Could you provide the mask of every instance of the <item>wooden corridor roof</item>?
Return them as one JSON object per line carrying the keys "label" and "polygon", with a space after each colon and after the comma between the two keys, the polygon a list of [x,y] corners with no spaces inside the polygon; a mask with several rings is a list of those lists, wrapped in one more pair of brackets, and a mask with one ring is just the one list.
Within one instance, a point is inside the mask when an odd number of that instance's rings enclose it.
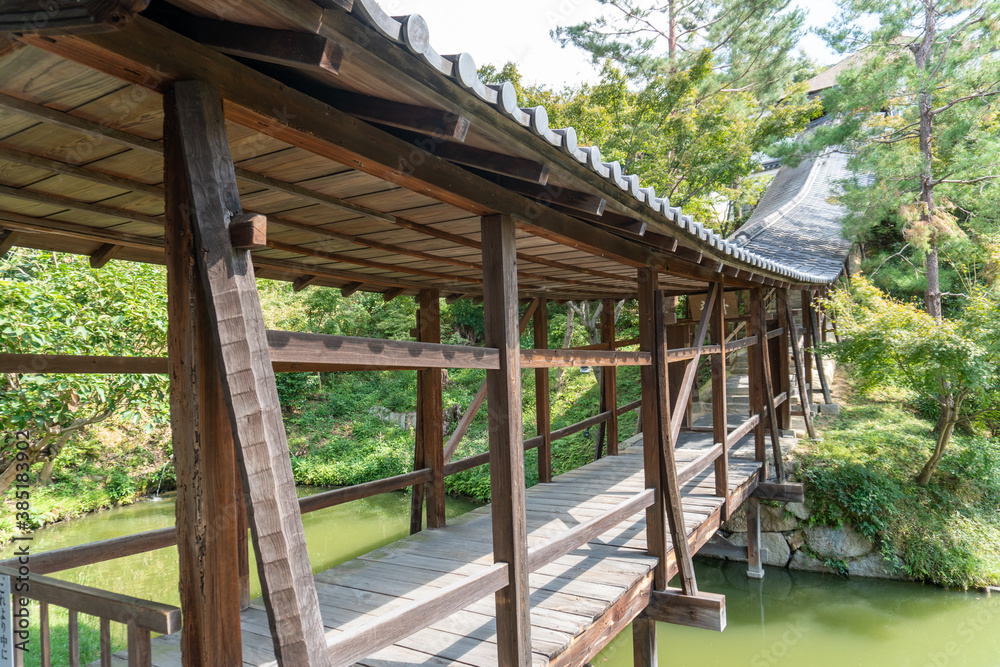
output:
{"label": "wooden corridor roof", "polygon": [[[585,663],[649,603],[652,572],[657,560],[647,554],[644,510],[627,511],[622,521],[574,551],[536,570],[530,575],[531,607],[532,665],[573,666]],[[451,522],[447,527],[414,535],[315,575],[328,643],[397,610],[409,610],[414,601],[494,568],[491,540],[491,507],[486,505]],[[605,458],[528,489],[526,500],[529,549],[535,548],[648,492],[643,477],[642,435],[623,443],[626,447],[619,456]],[[357,665],[380,667],[403,664],[497,666],[494,600],[488,596],[368,657],[361,658]],[[687,541],[695,552],[716,532],[722,520],[724,498],[716,496],[714,468],[708,465],[682,486]],[[258,600],[242,613],[244,665],[275,665],[264,607]],[[761,483],[759,462],[742,459],[730,461],[729,484],[734,505],[742,504]],[[709,434],[683,433],[677,453],[678,465],[696,470],[699,459],[711,445]],[[157,638],[153,643],[153,666],[164,667],[179,665],[179,634]],[[672,549],[667,555],[669,578],[678,571]],[[121,655],[112,664],[126,664]]]}
{"label": "wooden corridor roof", "polygon": [[74,35],[16,34],[0,51],[0,224],[4,246],[11,244],[86,254],[97,267],[111,258],[163,262],[162,95],[176,79],[199,78],[218,87],[225,98],[229,140],[244,209],[268,216],[267,247],[253,251],[257,276],[294,281],[298,288],[313,284],[398,295],[432,287],[451,297],[482,295],[479,220],[482,215],[505,212],[518,219],[518,266],[520,295],[581,299],[634,296],[636,267],[658,266],[661,287],[675,294],[699,291],[723,273],[732,287],[809,285],[817,276],[732,243],[707,230],[612,162],[603,162],[598,147],[579,147],[574,128],[549,129],[545,108],[521,109],[511,85],[488,86],[479,81],[471,55],[441,56],[430,45],[428,28],[418,15],[393,19],[371,0],[252,0],[154,1],[149,8],[114,32]]}

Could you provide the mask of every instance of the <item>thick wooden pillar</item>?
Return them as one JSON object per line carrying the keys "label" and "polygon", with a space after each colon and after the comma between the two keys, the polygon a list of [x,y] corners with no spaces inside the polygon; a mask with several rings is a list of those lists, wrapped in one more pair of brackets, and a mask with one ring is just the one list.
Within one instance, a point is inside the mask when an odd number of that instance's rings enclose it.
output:
{"label": "thick wooden pillar", "polygon": [[[673,551],[678,567],[683,595],[698,596],[698,589],[688,539],[675,458],[676,434],[671,421],[667,372],[667,348],[664,318],[664,298],[662,290],[655,290],[653,297],[653,307],[654,353],[652,357],[652,365],[656,378],[656,396],[660,414],[658,418],[661,490],[664,500]],[[706,307],[712,307],[710,297]],[[717,294],[717,301],[721,300],[721,294]]]}
{"label": "thick wooden pillar", "polygon": [[647,539],[647,553],[659,560],[654,572],[653,590],[664,590],[667,584],[666,569],[667,542],[666,537],[666,512],[660,474],[660,410],[658,401],[656,373],[657,363],[654,304],[658,283],[657,270],[650,268],[639,268],[638,273],[638,294],[640,350],[652,354],[652,365],[640,367],[641,381],[641,412],[643,439],[644,475],[646,488],[657,489],[655,502],[646,509]]}
{"label": "thick wooden pillar", "polygon": [[184,166],[178,143],[176,114],[170,104],[166,109],[164,146],[166,165],[166,247],[171,428],[177,483],[176,518],[180,603],[182,611],[181,655],[185,665],[241,666],[242,660],[240,613],[242,606],[240,577],[232,576],[246,552],[246,524],[241,521],[243,499],[230,424],[218,371],[219,363],[199,275],[194,263],[196,245],[190,218]]}
{"label": "thick wooden pillar", "polygon": [[[549,374],[550,368],[536,368],[535,373],[536,411],[536,435],[543,437],[543,443],[539,446],[537,456],[538,478],[540,483],[549,483],[552,479],[552,457],[550,391]],[[545,299],[540,298],[534,315],[533,328],[534,345],[536,349],[548,349],[548,320],[547,303]]]}
{"label": "thick wooden pillar", "polygon": [[[822,319],[818,319],[818,315],[812,303],[811,293],[805,292],[809,295],[808,308],[808,317],[811,324],[811,343],[815,360],[816,368],[824,398],[824,403],[829,404],[833,403],[830,387],[823,364],[821,355],[818,351],[819,344],[825,341],[826,336],[825,325]],[[821,318],[822,314],[818,314]]]}
{"label": "thick wooden pillar", "polygon": [[494,561],[508,563],[508,584],[496,593],[498,659],[501,665],[524,666],[531,664],[530,613],[528,580],[522,426],[515,229],[513,219],[505,214],[482,217],[482,263],[486,346],[499,350],[499,370],[487,371],[488,412]]}
{"label": "thick wooden pillar", "polygon": [[[609,455],[618,455],[618,449],[617,385],[616,366],[607,366],[602,369],[602,379],[604,403],[601,407],[601,411],[611,411],[611,418],[605,423],[606,443],[606,450]],[[615,335],[615,301],[611,299],[605,299],[602,304],[601,325],[601,341],[610,345],[609,349],[614,351]]]}
{"label": "thick wooden pillar", "polygon": [[[411,509],[411,535],[421,529],[423,502],[425,495],[427,500],[427,528],[439,528],[445,526],[444,458],[443,435],[443,392],[441,369],[418,370],[417,387],[417,417],[414,470],[429,467],[432,471],[432,480],[421,488],[414,487]],[[418,298],[419,304],[417,328],[419,342],[440,343],[440,295],[438,290],[421,290]]]}
{"label": "thick wooden pillar", "polygon": [[765,429],[767,425],[768,413],[765,409],[764,394],[763,361],[762,350],[766,344],[764,337],[766,330],[763,320],[763,310],[760,303],[761,297],[761,289],[753,289],[748,291],[749,335],[757,337],[757,343],[747,349],[748,359],[748,375],[750,415],[760,415],[760,420],[753,430],[754,440],[755,459],[762,464],[762,478],[767,479],[767,463],[765,437]]}
{"label": "thick wooden pillar", "polygon": [[[330,664],[297,501],[285,433],[249,251],[233,249],[228,230],[230,218],[241,213],[238,188],[229,151],[221,100],[216,90],[198,81],[177,82],[164,98],[166,167],[169,225],[192,235],[190,254],[184,260],[197,269],[208,327],[200,342],[209,345],[216,356],[214,372],[219,379],[236,448],[263,593],[276,657],[280,665],[325,666]],[[227,611],[212,607],[212,617],[184,623],[184,631],[203,637],[206,645],[239,640]],[[219,568],[206,572],[206,579],[238,579],[238,556],[229,551]],[[181,577],[182,596],[198,595],[201,582]],[[204,664],[229,664],[228,655],[224,661],[210,660]],[[223,615],[225,630],[213,629]],[[232,468],[225,475],[231,485]],[[238,585],[234,603],[238,610]]]}
{"label": "thick wooden pillar", "polygon": [[[680,407],[677,402],[683,384],[686,367],[684,363],[671,363],[668,368],[668,378],[670,390],[670,404],[675,411],[680,410],[684,416],[681,422],[681,427],[689,427],[693,426],[692,403],[692,397],[689,395],[687,400]],[[693,346],[692,329],[689,323],[673,324],[668,323],[666,332],[668,349],[679,349]]]}
{"label": "thick wooden pillar", "polygon": [[[726,376],[726,356],[723,348],[723,353],[711,355],[711,380],[713,413],[713,439],[715,443],[723,443],[722,455],[715,461],[715,476],[716,496],[727,497],[729,488],[728,477],[728,450],[726,443],[728,432],[728,416]],[[720,281],[717,289],[719,294],[715,300],[711,311],[710,334],[710,344],[724,346],[726,336],[725,313],[724,284]],[[728,501],[725,506],[725,512],[727,519],[732,510]]]}
{"label": "thick wooden pillar", "polygon": [[774,366],[776,375],[775,379],[776,389],[779,393],[785,393],[788,398],[778,407],[778,421],[780,429],[787,430],[791,428],[791,374],[789,337],[794,323],[789,321],[787,315],[787,308],[788,302],[787,289],[775,288],[775,299],[778,323],[779,328],[784,329],[784,333],[776,339],[777,355]]}

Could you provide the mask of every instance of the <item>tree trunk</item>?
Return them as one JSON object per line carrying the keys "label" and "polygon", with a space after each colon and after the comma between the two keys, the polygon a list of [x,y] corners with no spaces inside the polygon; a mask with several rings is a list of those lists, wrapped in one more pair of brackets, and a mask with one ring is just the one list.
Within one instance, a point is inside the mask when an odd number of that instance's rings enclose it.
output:
{"label": "tree trunk", "polygon": [[[925,297],[927,312],[939,322],[942,316],[937,235],[934,225],[935,212],[934,187],[932,166],[933,154],[932,144],[933,128],[933,88],[929,80],[919,95],[919,146],[922,163],[920,181],[920,198],[923,208],[921,215],[921,222],[929,232],[930,246],[926,259],[927,287]],[[936,18],[933,4],[926,4],[924,37],[921,42],[914,50],[915,63],[917,68],[924,71],[928,70],[928,60],[936,35]]]}
{"label": "tree trunk", "polygon": [[945,452],[961,413],[960,408],[964,398],[960,395],[956,396],[948,395],[942,401],[942,412],[939,421],[940,426],[934,452],[917,476],[916,481],[918,485],[922,486],[927,484],[937,467]]}
{"label": "tree trunk", "polygon": [[24,463],[33,464],[39,457],[41,453],[53,438],[53,435],[44,435],[36,442],[30,445],[26,451],[27,461],[19,461],[15,458],[12,458],[5,469],[0,474],[0,495],[4,495],[16,479],[18,472],[17,467],[19,463]]}

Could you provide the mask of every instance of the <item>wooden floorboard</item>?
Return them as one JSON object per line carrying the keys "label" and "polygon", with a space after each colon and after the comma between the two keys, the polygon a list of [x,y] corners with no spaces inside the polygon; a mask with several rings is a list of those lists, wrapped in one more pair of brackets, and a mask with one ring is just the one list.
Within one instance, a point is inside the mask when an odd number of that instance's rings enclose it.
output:
{"label": "wooden floorboard", "polygon": [[[590,658],[646,605],[654,560],[645,554],[645,512],[640,512],[586,544],[529,575],[533,665],[559,665]],[[424,531],[315,575],[320,608],[328,638],[339,635],[487,568],[493,563],[490,509],[488,505],[457,518],[440,530]],[[605,512],[644,490],[641,439],[634,439],[619,456],[605,458],[528,489],[526,499],[529,549]],[[491,595],[356,664],[368,667],[385,667],[405,664],[487,666],[497,665],[495,606]],[[685,521],[690,548],[695,552],[719,528],[724,500],[716,496],[712,465],[682,488]],[[244,665],[275,665],[264,607],[257,601],[243,613]],[[738,506],[758,485],[758,463],[730,458],[729,487]],[[680,466],[697,458],[710,443],[705,434],[683,433],[676,455]],[[154,665],[161,667],[180,665],[177,635],[154,639]],[[672,549],[668,557],[668,570],[676,571]]]}

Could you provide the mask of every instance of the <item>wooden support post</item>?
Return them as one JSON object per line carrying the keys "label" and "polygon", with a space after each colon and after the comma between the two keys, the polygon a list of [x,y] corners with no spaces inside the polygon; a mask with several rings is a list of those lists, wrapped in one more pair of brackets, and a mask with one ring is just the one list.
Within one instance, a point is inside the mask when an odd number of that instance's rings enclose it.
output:
{"label": "wooden support post", "polygon": [[772,365],[770,357],[771,350],[766,337],[766,329],[765,308],[760,289],[756,288],[752,292],[752,326],[757,327],[753,332],[761,343],[759,347],[761,352],[760,361],[764,405],[767,411],[766,418],[771,440],[777,478],[779,482],[784,482],[784,474],[781,451],[778,419],[774,402],[774,389],[772,379]]}
{"label": "wooden support post", "polygon": [[660,411],[657,396],[657,380],[655,368],[666,360],[657,360],[654,308],[654,296],[657,290],[658,278],[656,270],[651,268],[641,268],[637,270],[640,350],[651,354],[653,364],[640,367],[641,387],[641,420],[643,439],[644,476],[646,488],[656,489],[656,500],[646,511],[647,537],[647,553],[659,560],[654,571],[653,590],[663,590],[667,584],[666,558],[667,550],[665,518],[666,512],[662,488],[660,467]]}
{"label": "wooden support post", "polygon": [[168,318],[168,350],[171,403],[171,428],[177,480],[176,523],[182,617],[181,654],[186,664],[242,665],[241,631],[240,627],[241,593],[238,577],[227,576],[239,559],[240,540],[246,542],[245,531],[239,535],[242,494],[230,424],[220,379],[218,354],[200,275],[193,260],[197,253],[191,217],[186,213],[190,206],[184,157],[180,151],[176,111],[169,100],[165,109],[166,247]]}
{"label": "wooden support post", "polygon": [[[728,498],[729,489],[728,472],[728,449],[726,445],[728,437],[728,418],[726,364],[726,356],[723,349],[723,353],[711,355],[711,373],[713,428],[713,443],[723,443],[722,453],[715,462],[715,475],[716,496]],[[724,289],[724,281],[719,281],[717,289],[719,295],[715,300],[711,313],[710,332],[710,344],[724,346],[726,334]],[[731,516],[733,509],[727,499],[724,508],[724,513],[727,520]]]}
{"label": "wooden support post", "polygon": [[749,334],[757,337],[758,342],[747,350],[748,360],[748,375],[750,414],[761,416],[753,430],[755,458],[762,466],[762,479],[767,479],[767,462],[765,438],[765,429],[767,422],[767,415],[765,411],[762,349],[766,346],[766,340],[760,336],[766,330],[762,319],[763,309],[759,307],[760,289],[747,290],[748,299],[747,308],[750,315]]}
{"label": "wooden support post", "polygon": [[[540,483],[548,483],[552,481],[552,455],[549,368],[536,368],[535,373],[536,407],[536,434],[544,439],[538,450],[538,478]],[[537,308],[534,315],[534,325],[533,329],[534,345],[536,349],[548,349],[548,322],[547,303],[545,299],[539,299]]]}
{"label": "wooden support post", "polygon": [[746,507],[747,531],[747,556],[748,564],[747,577],[754,579],[762,579],[765,573],[762,565],[759,499],[752,497],[747,500]]}
{"label": "wooden support post", "polygon": [[[604,423],[606,438],[606,450],[609,455],[618,455],[618,449],[617,383],[616,367],[612,366],[603,367],[602,374],[603,396],[604,400],[600,412],[611,411],[611,418]],[[601,342],[613,345],[615,341],[615,299],[603,299],[601,322]]]}
{"label": "wooden support post", "polygon": [[[328,666],[330,662],[297,501],[285,433],[249,251],[233,251],[227,228],[230,217],[241,213],[234,169],[229,153],[221,99],[216,90],[198,81],[177,82],[164,98],[166,170],[170,203],[167,208],[170,223],[186,250],[176,253],[176,261],[191,263],[198,271],[207,327],[194,343],[208,344],[216,361],[212,374],[219,379],[235,442],[263,593],[278,665]],[[182,596],[198,596],[196,588],[209,582],[232,581],[225,607],[205,604],[205,618],[186,619],[182,635],[184,642],[200,641],[214,655],[224,643],[235,642],[237,660],[226,654],[221,661],[192,656],[191,664],[239,664],[239,618],[238,573],[232,572],[238,560],[230,545],[226,558],[200,578],[182,577]],[[225,471],[223,484],[232,482],[232,467]],[[218,515],[209,516],[214,533]],[[188,356],[177,359],[181,364],[193,358]],[[176,306],[181,309],[188,307],[183,301]],[[178,537],[187,542],[189,534]]]}
{"label": "wooden support post", "polygon": [[812,345],[813,335],[812,322],[809,314],[810,294],[808,290],[800,290],[801,314],[801,321],[804,329],[803,338],[804,343],[802,347],[803,353],[804,373],[809,386],[810,403],[812,403],[813,381],[813,360],[807,351]]}
{"label": "wooden support post", "polygon": [[508,584],[496,593],[496,613],[498,656],[500,665],[528,666],[531,662],[530,615],[527,558],[525,488],[524,484],[516,258],[515,222],[511,216],[493,215],[482,218],[482,261],[486,347],[499,349],[500,370],[487,371],[489,437],[494,561],[508,563]]}
{"label": "wooden support post", "polygon": [[[778,392],[791,396],[790,377],[790,362],[789,337],[792,325],[787,316],[787,290],[778,287],[775,291],[775,297],[778,325],[785,332],[775,340],[777,356],[773,358],[774,362],[774,372],[776,376],[772,376]],[[791,426],[790,417],[791,400],[787,400],[778,407],[778,425],[780,429],[788,430]]]}
{"label": "wooden support post", "polygon": [[808,316],[813,325],[811,328],[812,336],[811,340],[817,372],[819,377],[824,398],[824,404],[830,404],[833,402],[830,386],[826,375],[821,356],[818,350],[820,342],[825,342],[825,324],[820,328],[817,321],[817,313],[810,300],[808,303]]}
{"label": "wooden support post", "polygon": [[799,397],[803,416],[809,437],[815,439],[816,434],[812,419],[810,396],[807,387],[807,381],[799,341],[798,330],[790,304],[785,300],[785,309],[787,324],[791,332],[789,339],[791,343]]}
{"label": "wooden support post", "polygon": [[[688,539],[675,458],[676,434],[672,426],[670,408],[668,401],[669,393],[667,377],[667,349],[664,316],[663,291],[655,290],[653,297],[654,335],[654,352],[652,356],[652,365],[656,378],[656,397],[660,412],[657,422],[659,436],[661,491],[664,499],[673,550],[678,566],[683,594],[690,596],[699,595]],[[710,298],[707,306],[712,307]],[[717,294],[717,300],[721,300],[721,296]]]}
{"label": "wooden support post", "polygon": [[656,624],[651,618],[644,614],[639,614],[632,623],[633,643],[633,667],[658,667],[656,639]]}
{"label": "wooden support post", "polygon": [[[445,506],[443,444],[443,389],[441,368],[418,371],[417,438],[422,441],[423,466],[432,469],[432,480],[427,485],[427,528],[439,528],[445,526]],[[421,290],[419,297],[418,339],[422,342],[439,344],[441,340],[440,309],[440,293],[436,290]]]}

